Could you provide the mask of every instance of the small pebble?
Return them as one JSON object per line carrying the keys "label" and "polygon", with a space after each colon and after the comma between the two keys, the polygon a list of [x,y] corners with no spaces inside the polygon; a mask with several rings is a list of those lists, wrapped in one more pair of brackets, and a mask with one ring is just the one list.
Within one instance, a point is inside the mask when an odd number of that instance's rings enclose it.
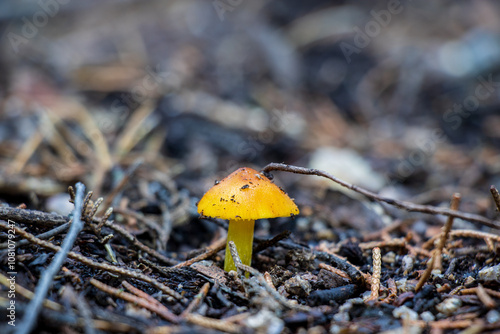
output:
{"label": "small pebble", "polygon": [[414,262],[414,257],[409,255],[405,255],[402,259],[403,268],[404,272],[403,275],[407,275],[413,270]]}
{"label": "small pebble", "polygon": [[342,332],[343,330],[340,326],[336,324],[332,324],[329,331],[330,334],[338,334]]}
{"label": "small pebble", "polygon": [[314,232],[317,232],[322,231],[328,229],[324,221],[319,220],[315,220],[312,225],[311,228]]}
{"label": "small pebble", "polygon": [[340,313],[336,313],[333,317],[333,320],[339,322],[348,322],[350,319],[349,314],[346,312],[338,312]]}
{"label": "small pebble", "polygon": [[307,334],[325,334],[326,332],[326,331],[323,326],[315,326],[311,328],[310,327],[307,331]]}
{"label": "small pebble", "polygon": [[405,320],[417,320],[418,318],[418,313],[411,309],[406,306],[401,306],[395,309],[394,309],[392,313],[395,318],[397,318]]}
{"label": "small pebble", "polygon": [[402,279],[395,282],[399,292],[411,292],[415,290],[415,285],[414,281],[408,281],[406,277]]}
{"label": "small pebble", "polygon": [[500,314],[498,311],[494,310],[490,310],[486,315],[487,322],[491,324],[496,322],[500,321]]}
{"label": "small pebble", "polygon": [[311,285],[309,282],[298,275],[295,276],[289,279],[284,283],[285,289],[289,294],[304,297],[309,295],[311,291]]}
{"label": "small pebble", "polygon": [[478,278],[486,282],[495,282],[500,283],[500,265],[496,265],[496,266],[485,268],[479,271],[478,276]]}
{"label": "small pebble", "polygon": [[441,304],[436,305],[436,310],[448,316],[453,314],[456,311],[462,306],[462,301],[459,299],[455,297],[445,299]]}
{"label": "small pebble", "polygon": [[302,217],[300,217],[296,219],[296,227],[298,231],[307,231],[309,230],[310,220],[306,218]]}
{"label": "small pebble", "polygon": [[382,261],[385,263],[391,264],[395,262],[396,256],[397,255],[393,252],[391,251],[387,253],[382,257]]}
{"label": "small pebble", "polygon": [[420,318],[425,322],[430,322],[435,320],[435,318],[433,314],[429,311],[426,311],[420,314]]}
{"label": "small pebble", "polygon": [[275,314],[267,309],[262,309],[256,314],[249,317],[245,320],[246,326],[247,326],[253,329],[258,333],[275,334],[281,333],[284,328],[284,321],[276,316]]}
{"label": "small pebble", "polygon": [[442,273],[440,269],[435,269],[431,271],[431,274],[433,278],[441,278],[445,275],[442,275]]}

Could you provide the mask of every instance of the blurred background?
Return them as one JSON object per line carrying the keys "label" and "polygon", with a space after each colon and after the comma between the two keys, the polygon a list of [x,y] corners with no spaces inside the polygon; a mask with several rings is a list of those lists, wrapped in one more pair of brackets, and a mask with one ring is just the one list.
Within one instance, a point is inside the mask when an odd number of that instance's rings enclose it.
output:
{"label": "blurred background", "polygon": [[[142,162],[136,187],[148,192],[154,179],[190,198],[199,198],[213,183],[243,165],[259,169],[273,161],[324,169],[345,180],[386,195],[425,204],[448,204],[452,192],[459,191],[464,198],[461,210],[494,216],[489,190],[491,183],[500,186],[500,5],[496,2],[434,1],[430,4],[411,1],[317,1],[193,0],[173,1],[95,0],[82,2],[69,0],[9,1],[0,2],[0,198],[7,203],[26,203],[30,208],[65,212],[60,196],[74,181],[82,181],[98,195],[106,195],[134,163]],[[318,178],[277,173],[278,182],[297,200],[305,216],[323,211],[322,220],[331,225],[353,220],[353,211],[341,212],[333,207],[344,202]]]}

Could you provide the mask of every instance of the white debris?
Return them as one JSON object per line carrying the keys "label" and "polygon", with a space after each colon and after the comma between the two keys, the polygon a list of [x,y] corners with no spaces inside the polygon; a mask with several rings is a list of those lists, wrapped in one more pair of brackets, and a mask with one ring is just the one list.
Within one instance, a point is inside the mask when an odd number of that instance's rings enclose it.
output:
{"label": "white debris", "polygon": [[278,317],[272,312],[267,309],[262,309],[257,313],[247,318],[245,321],[245,325],[255,330],[255,333],[260,334],[277,334],[281,333],[284,328],[284,321]]}
{"label": "white debris", "polygon": [[403,271],[404,269],[403,275],[408,275],[408,273],[412,271],[414,264],[414,257],[410,255],[405,255],[402,259],[403,267]]}
{"label": "white debris", "polygon": [[496,266],[485,268],[479,271],[478,275],[479,279],[480,279],[486,282],[496,282],[500,283],[500,265],[496,265]]}
{"label": "white debris", "polygon": [[63,215],[69,215],[72,211],[74,207],[74,205],[73,204],[69,202],[70,197],[69,194],[64,193],[60,193],[49,197],[46,201],[46,207],[48,212],[54,212]]}
{"label": "white debris", "polygon": [[486,318],[487,322],[491,324],[500,321],[500,313],[496,310],[491,310],[486,314]]}
{"label": "white debris", "polygon": [[444,315],[450,316],[462,306],[462,302],[459,298],[453,297],[449,298],[448,298],[436,306],[436,310],[437,310],[441,313],[446,314]]}
{"label": "white debris", "polygon": [[405,306],[401,306],[395,309],[394,309],[392,313],[395,318],[397,318],[405,320],[417,320],[418,318],[418,313],[411,309]]}
{"label": "white debris", "polygon": [[[386,184],[384,177],[379,174],[372,169],[368,161],[366,160],[354,150],[331,147],[323,147],[316,150],[312,155],[309,165],[309,167],[325,171],[342,180],[374,191],[379,191]],[[331,181],[326,180],[331,188],[337,190],[341,191],[351,196],[353,192]]]}
{"label": "white debris", "polygon": [[426,322],[430,322],[435,320],[435,316],[429,311],[426,311],[422,313],[421,312],[420,317],[421,319]]}

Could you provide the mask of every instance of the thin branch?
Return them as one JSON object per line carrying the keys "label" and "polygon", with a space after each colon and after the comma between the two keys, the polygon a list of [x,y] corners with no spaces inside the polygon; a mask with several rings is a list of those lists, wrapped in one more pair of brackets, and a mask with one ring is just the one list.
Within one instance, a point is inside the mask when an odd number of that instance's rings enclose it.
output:
{"label": "thin branch", "polygon": [[208,293],[210,288],[210,283],[206,282],[202,287],[199,292],[185,310],[181,313],[180,318],[186,318],[187,315],[191,313],[198,308],[200,304],[201,304]]}
{"label": "thin branch", "polygon": [[201,254],[195,257],[181,263],[176,264],[173,268],[179,268],[188,266],[192,265],[192,264],[206,259],[209,258],[214,255],[218,252],[225,248],[226,244],[226,238],[224,237],[214,242],[214,244],[209,246],[204,253]]}
{"label": "thin branch", "polygon": [[[70,222],[68,222],[61,225],[59,226],[46,232],[40,234],[36,236],[38,238],[43,240],[48,239],[61,233],[65,232],[70,226]],[[21,240],[16,242],[16,247],[24,246],[29,244],[30,243],[26,240]],[[0,249],[4,249],[8,248],[8,243],[4,243],[0,244]]]}
{"label": "thin branch", "polygon": [[365,286],[365,281],[363,273],[357,268],[346,260],[340,258],[333,254],[317,251],[313,251],[313,253],[317,259],[327,262],[337,268],[346,273],[354,284],[358,287]]}
{"label": "thin branch", "polygon": [[480,284],[479,284],[476,291],[477,296],[482,303],[489,309],[494,309],[497,305],[495,301],[493,299],[487,292],[485,288]]}
{"label": "thin branch", "polygon": [[275,245],[276,244],[280,241],[289,237],[291,233],[290,231],[286,230],[277,235],[271,239],[264,240],[259,242],[253,249],[253,254],[255,254]]}
{"label": "thin branch", "polygon": [[[434,269],[442,270],[442,253],[448,238],[454,221],[454,217],[449,216],[445,224],[442,229],[441,236],[435,250],[435,254],[436,258],[434,265]],[[451,210],[457,210],[459,207],[461,197],[459,193],[453,195],[450,206]]]}
{"label": "thin branch", "polygon": [[117,289],[99,281],[91,277],[90,282],[92,285],[100,290],[113,296],[124,300],[130,303],[138,305],[150,311],[155,313],[165,319],[173,323],[178,323],[178,317],[169,311],[165,306],[159,308],[159,303],[151,303],[149,300],[141,298],[133,294],[125,292],[121,289]]}
{"label": "thin branch", "polygon": [[[34,293],[31,291],[25,288],[17,283],[15,283],[15,293],[20,295],[30,300],[34,298]],[[45,307],[54,311],[60,311],[64,310],[62,305],[48,299],[45,299],[44,304]],[[4,286],[8,289],[9,289],[11,285],[11,281],[7,277],[0,273],[0,284]]]}
{"label": "thin branch", "polygon": [[[500,236],[485,232],[476,231],[470,230],[454,230],[449,232],[449,237],[451,238],[456,237],[471,238],[484,239],[485,241],[489,239],[496,242],[500,242]],[[441,235],[439,234],[426,241],[422,246],[423,249],[429,249]]]}
{"label": "thin branch", "polygon": [[31,300],[27,307],[23,321],[20,324],[16,331],[17,334],[29,334],[36,324],[36,320],[41,309],[44,301],[52,284],[54,277],[59,271],[75,242],[78,235],[83,228],[83,223],[81,220],[81,216],[85,186],[81,183],[76,184],[77,192],[76,190],[75,207],[73,213],[73,221],[68,233],[50,265],[44,272],[35,289],[35,298]]}
{"label": "thin branch", "polygon": [[428,261],[426,270],[424,271],[417,284],[415,288],[415,292],[421,291],[420,290],[430,277],[432,273],[432,271],[434,267],[435,260],[435,256],[432,256]]}
{"label": "thin branch", "polygon": [[[415,291],[418,292],[424,285],[431,275],[433,270],[436,269],[442,270],[441,255],[443,249],[447,240],[453,223],[454,218],[453,216],[449,216],[447,221],[443,227],[440,235],[439,236],[439,241],[437,246],[432,252],[432,256],[430,260],[427,264],[427,268],[422,275],[415,288]],[[460,199],[460,194],[457,193],[453,195],[450,206],[451,209],[455,210],[459,207]]]}
{"label": "thin branch", "polygon": [[491,193],[495,203],[497,210],[500,211],[500,194],[497,189],[494,185],[491,185],[490,190]]}
{"label": "thin branch", "polygon": [[500,229],[500,222],[486,218],[482,216],[450,209],[425,205],[421,205],[385,197],[379,195],[362,188],[339,179],[328,173],[317,169],[312,169],[279,163],[270,163],[262,169],[262,173],[268,174],[272,171],[286,171],[300,174],[321,176],[331,180],[346,188],[350,189],[363,195],[368,198],[376,201],[383,202],[408,211],[411,212],[419,212],[429,214],[450,216],[460,218],[471,222],[475,222],[496,229]]}
{"label": "thin branch", "polygon": [[143,299],[156,308],[160,312],[163,317],[172,322],[178,322],[178,317],[173,313],[165,306],[153,297],[145,292],[135,287],[126,281],[122,281],[122,285],[133,294],[142,299]]}
{"label": "thin branch", "polygon": [[348,274],[347,274],[343,271],[337,268],[336,268],[324,263],[321,263],[317,266],[321,269],[323,269],[329,271],[334,274],[339,276],[349,281],[350,281],[350,278]]}
{"label": "thin branch", "polygon": [[190,313],[186,315],[186,320],[191,323],[204,328],[209,328],[228,333],[240,333],[244,332],[242,326],[232,323],[223,320],[210,318],[196,314]]}
{"label": "thin branch", "polygon": [[48,213],[40,211],[23,209],[8,207],[0,207],[0,220],[8,221],[9,220],[15,221],[18,224],[22,223],[23,224],[37,225],[48,226],[52,226],[61,225],[68,222],[69,218],[61,215]]}

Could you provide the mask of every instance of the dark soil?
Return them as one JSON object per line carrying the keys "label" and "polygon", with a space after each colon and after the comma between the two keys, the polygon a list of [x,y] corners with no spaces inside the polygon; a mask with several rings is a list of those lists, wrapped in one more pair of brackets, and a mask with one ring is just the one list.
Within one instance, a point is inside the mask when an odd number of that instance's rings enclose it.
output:
{"label": "dark soil", "polygon": [[[497,2],[376,2],[226,1],[98,1],[74,2],[56,0],[44,2],[4,2],[0,8],[0,182],[0,333],[244,333],[493,333],[500,330],[499,186],[500,182],[500,8]],[[223,271],[227,221],[200,216],[195,205],[210,187],[238,168],[247,166],[262,171],[293,198],[301,213],[297,216],[257,220],[251,268],[229,273]],[[74,235],[69,254],[60,251]],[[80,181],[87,188],[80,195],[74,186]],[[292,164],[272,169],[271,163]],[[64,262],[55,267],[59,255]]]}

